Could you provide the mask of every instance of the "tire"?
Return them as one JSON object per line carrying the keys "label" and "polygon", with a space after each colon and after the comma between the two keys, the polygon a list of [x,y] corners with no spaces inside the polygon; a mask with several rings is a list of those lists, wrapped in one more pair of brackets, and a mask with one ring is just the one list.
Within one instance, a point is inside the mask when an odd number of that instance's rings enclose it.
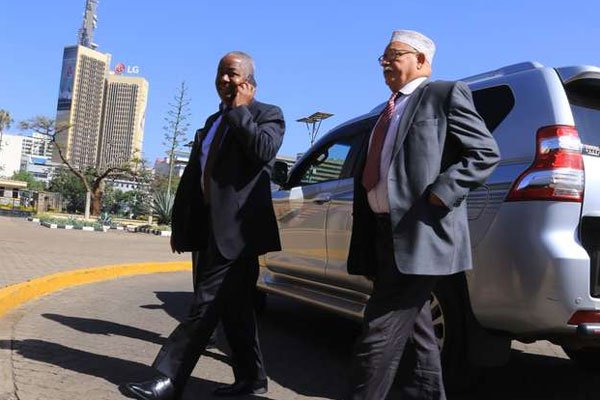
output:
{"label": "tire", "polygon": [[468,309],[466,286],[464,274],[458,274],[447,277],[440,281],[432,293],[431,302],[432,319],[434,324],[434,331],[440,347],[443,375],[446,391],[455,393],[467,391],[473,387],[479,375],[479,369],[468,362],[468,336],[466,326],[466,313]]}
{"label": "tire", "polygon": [[579,367],[583,369],[592,371],[596,371],[600,370],[600,348],[590,348],[592,347],[574,349],[567,346],[561,346],[565,352],[574,363]]}

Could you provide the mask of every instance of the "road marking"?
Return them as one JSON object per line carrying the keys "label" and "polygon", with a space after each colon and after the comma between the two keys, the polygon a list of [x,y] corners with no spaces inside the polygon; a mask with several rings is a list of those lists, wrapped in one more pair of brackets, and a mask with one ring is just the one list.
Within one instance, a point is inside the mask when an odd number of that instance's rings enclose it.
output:
{"label": "road marking", "polygon": [[104,266],[100,267],[79,269],[57,273],[37,278],[24,282],[8,286],[0,289],[0,317],[15,308],[29,301],[59,290],[70,287],[114,279],[125,276],[182,271],[191,270],[191,262],[183,262],[123,264]]}

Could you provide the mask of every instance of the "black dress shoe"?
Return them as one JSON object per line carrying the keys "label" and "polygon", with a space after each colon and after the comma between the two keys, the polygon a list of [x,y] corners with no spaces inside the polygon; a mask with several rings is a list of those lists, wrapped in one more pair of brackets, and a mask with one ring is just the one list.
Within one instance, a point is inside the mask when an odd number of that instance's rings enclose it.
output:
{"label": "black dress shoe", "polygon": [[250,381],[248,380],[241,380],[229,385],[225,385],[217,387],[214,391],[213,394],[217,396],[234,396],[252,394],[262,394],[266,393],[268,389],[268,385],[267,380]]}
{"label": "black dress shoe", "polygon": [[166,377],[159,377],[152,380],[138,383],[126,383],[121,386],[121,390],[126,394],[133,396],[137,399],[144,400],[176,400],[177,398],[175,387],[170,379]]}

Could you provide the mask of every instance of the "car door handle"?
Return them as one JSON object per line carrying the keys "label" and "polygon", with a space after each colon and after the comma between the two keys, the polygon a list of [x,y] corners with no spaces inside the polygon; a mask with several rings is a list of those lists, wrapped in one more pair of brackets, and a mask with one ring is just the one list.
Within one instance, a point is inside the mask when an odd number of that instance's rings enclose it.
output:
{"label": "car door handle", "polygon": [[312,201],[316,204],[323,204],[327,203],[331,201],[331,194],[329,193],[323,193],[314,197]]}

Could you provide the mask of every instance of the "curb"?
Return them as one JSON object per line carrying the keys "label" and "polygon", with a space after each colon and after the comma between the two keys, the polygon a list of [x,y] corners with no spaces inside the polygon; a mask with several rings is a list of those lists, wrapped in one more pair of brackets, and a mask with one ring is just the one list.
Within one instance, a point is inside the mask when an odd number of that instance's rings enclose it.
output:
{"label": "curb", "polygon": [[171,272],[191,270],[191,262],[183,262],[150,263],[123,264],[73,270],[49,275],[5,287],[0,289],[0,317],[4,316],[8,312],[29,301],[65,288],[86,284],[109,280],[124,276],[140,275],[145,274]]}
{"label": "curb", "polygon": [[98,231],[107,232],[108,230],[112,230],[125,231],[134,233],[139,232],[169,237],[171,236],[171,231],[164,231],[156,229],[145,228],[141,228],[136,226],[110,225],[104,225],[101,227],[77,226],[62,224],[58,224],[50,223],[42,221],[38,218],[28,217],[27,220],[34,223],[37,223],[42,226],[52,229],[71,229],[87,231]]}
{"label": "curb", "polygon": [[69,230],[73,229],[76,230],[89,231],[106,232],[111,228],[108,226],[78,226],[63,224],[57,224],[45,222],[40,222],[40,225],[52,229],[64,229]]}
{"label": "curb", "polygon": [[139,232],[157,235],[158,236],[165,236],[170,237],[171,235],[171,231],[164,231],[156,229],[153,229],[145,227],[136,227],[134,232]]}

